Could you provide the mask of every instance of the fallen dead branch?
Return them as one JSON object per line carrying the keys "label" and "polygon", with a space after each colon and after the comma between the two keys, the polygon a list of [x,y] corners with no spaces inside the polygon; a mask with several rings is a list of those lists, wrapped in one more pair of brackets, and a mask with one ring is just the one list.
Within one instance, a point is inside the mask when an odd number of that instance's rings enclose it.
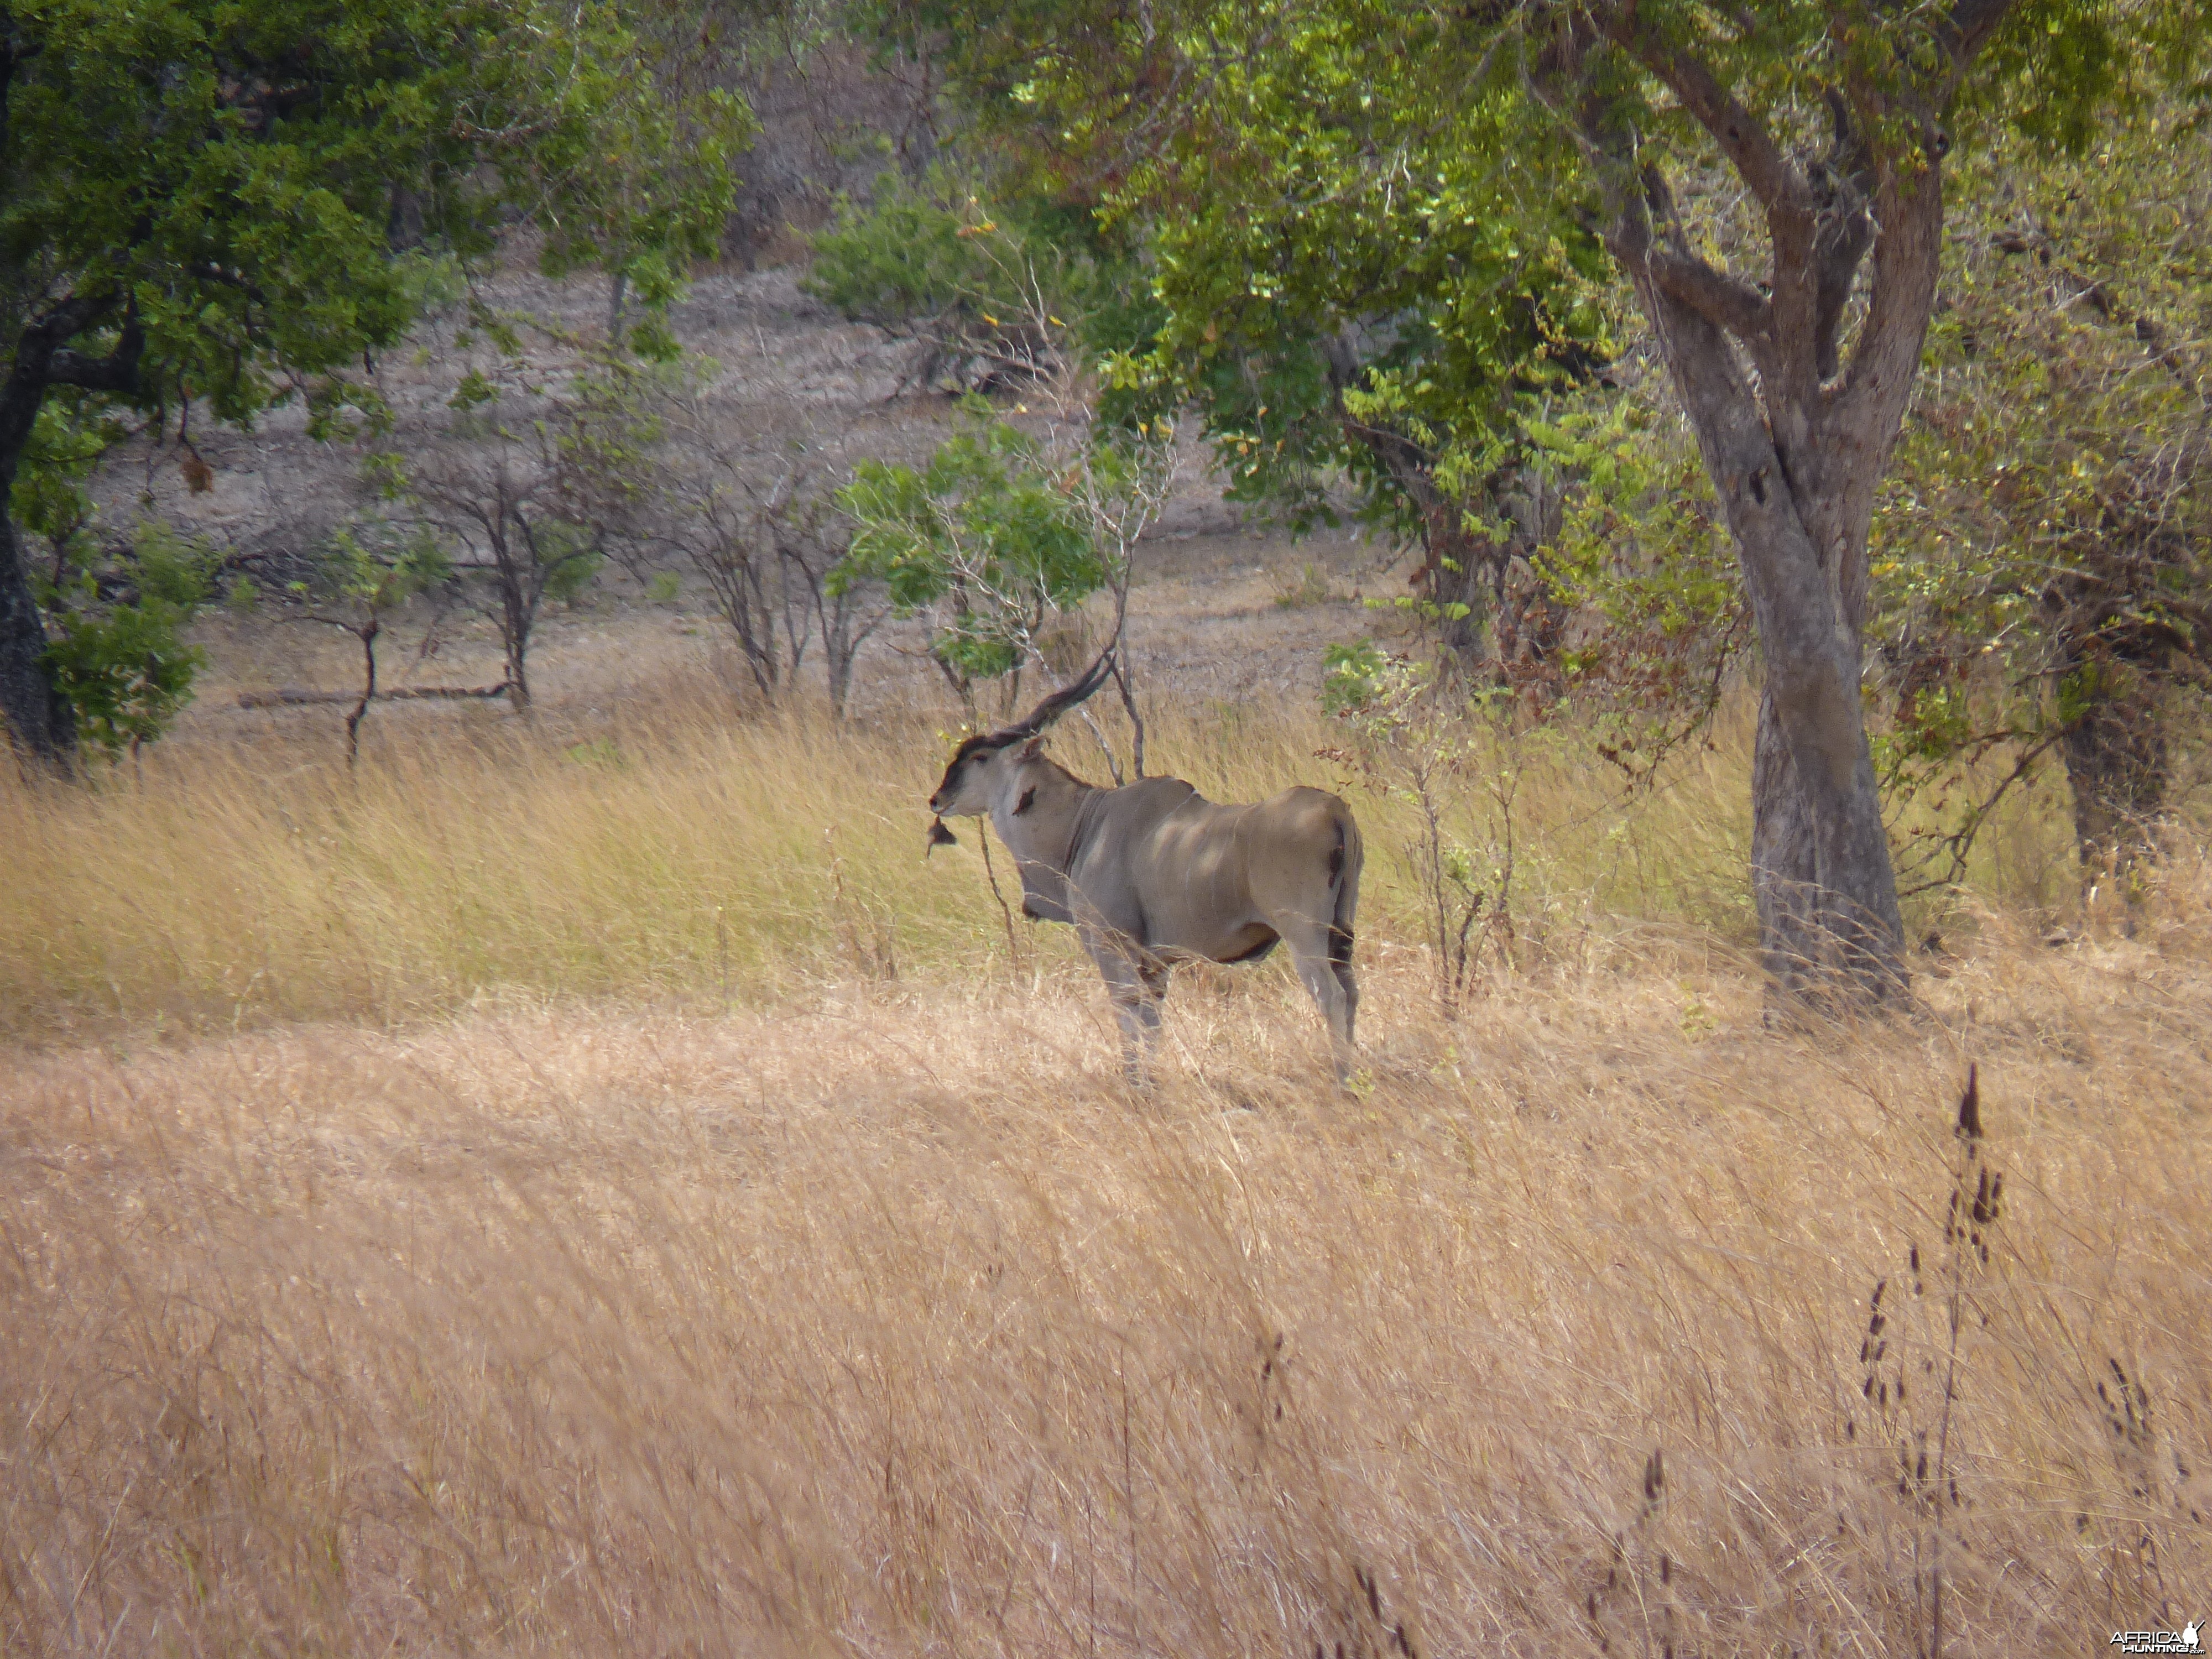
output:
{"label": "fallen dead branch", "polygon": [[[247,708],[355,703],[362,701],[359,692],[316,690],[306,688],[283,688],[273,690],[241,691],[238,696],[238,706]],[[511,688],[505,681],[495,684],[473,687],[431,686],[392,688],[374,692],[372,701],[495,698],[506,695]]]}

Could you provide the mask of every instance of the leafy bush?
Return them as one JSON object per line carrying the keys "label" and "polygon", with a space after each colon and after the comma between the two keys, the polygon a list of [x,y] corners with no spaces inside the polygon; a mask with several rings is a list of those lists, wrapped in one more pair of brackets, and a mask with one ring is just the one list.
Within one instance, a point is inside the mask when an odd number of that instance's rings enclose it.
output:
{"label": "leafy bush", "polygon": [[[985,390],[1005,380],[1046,378],[1068,367],[1148,346],[1158,314],[1148,279],[1135,260],[1103,239],[1088,214],[1039,203],[994,199],[981,184],[939,168],[918,185],[886,173],[866,204],[842,197],[831,228],[814,239],[814,262],[801,287],[847,315],[918,341],[925,351],[908,380],[965,392]],[[1109,388],[1109,404],[1135,404]]]}
{"label": "leafy bush", "polygon": [[78,538],[63,560],[62,580],[40,580],[39,597],[52,635],[46,660],[57,690],[76,712],[80,737],[112,756],[160,737],[191,698],[194,678],[204,661],[202,650],[184,641],[183,631],[211,594],[219,556],[204,544],[182,537],[158,521],[143,525],[126,549],[96,551],[87,537]]}
{"label": "leafy bush", "polygon": [[864,461],[838,500],[858,527],[849,551],[831,580],[840,588],[866,579],[883,581],[898,615],[936,614],[935,654],[960,684],[1008,674],[1034,653],[1036,632],[1053,613],[1071,611],[1113,577],[1076,500],[1048,471],[1040,443],[1002,421],[989,417],[946,440],[921,471],[902,465]]}
{"label": "leafy bush", "polygon": [[1364,638],[1355,642],[1332,644],[1324,648],[1323,709],[1333,716],[1356,714],[1370,708],[1384,691],[1386,680],[1394,669],[1393,660],[1370,639]]}

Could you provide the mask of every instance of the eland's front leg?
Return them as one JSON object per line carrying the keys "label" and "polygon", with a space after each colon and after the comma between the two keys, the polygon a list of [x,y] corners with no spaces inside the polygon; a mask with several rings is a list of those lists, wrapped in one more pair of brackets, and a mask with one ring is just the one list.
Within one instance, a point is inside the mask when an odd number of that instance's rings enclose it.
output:
{"label": "eland's front leg", "polygon": [[1157,1049],[1167,975],[1166,967],[1127,941],[1100,937],[1090,942],[1091,953],[1105,981],[1121,1030],[1125,1074],[1133,1089],[1147,1086],[1152,1060]]}
{"label": "eland's front leg", "polygon": [[1127,995],[1117,987],[1113,993],[1115,1011],[1121,1034],[1125,1077],[1133,1089],[1148,1087],[1152,1064],[1158,1048],[1162,1019],[1160,995],[1140,988],[1134,994]]}

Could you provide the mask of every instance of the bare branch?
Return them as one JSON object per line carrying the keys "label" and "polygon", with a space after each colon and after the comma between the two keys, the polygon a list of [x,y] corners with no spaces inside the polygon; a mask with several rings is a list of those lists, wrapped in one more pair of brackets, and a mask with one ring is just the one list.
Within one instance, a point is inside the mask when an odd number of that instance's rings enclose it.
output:
{"label": "bare branch", "polygon": [[1724,273],[1703,259],[1661,246],[1647,252],[1645,263],[1660,290],[1738,337],[1748,341],[1765,338],[1771,329],[1771,302],[1748,283]]}
{"label": "bare branch", "polygon": [[1839,369],[1839,331],[1858,270],[1874,239],[1874,222],[1868,206],[1873,159],[1862,128],[1842,90],[1832,88],[1826,94],[1835,124],[1834,144],[1820,173],[1827,198],[1820,212],[1812,252],[1815,284],[1814,328],[1816,374],[1823,383],[1833,380]]}
{"label": "bare branch", "polygon": [[66,342],[104,322],[115,310],[114,301],[72,296],[53,305],[21,331],[0,403],[0,456],[17,457],[27,441],[47,389],[57,383],[78,386],[88,390],[119,392],[134,391],[144,340],[132,313],[116,350],[105,358],[89,358],[65,348]]}
{"label": "bare branch", "polygon": [[1659,79],[1710,134],[1760,203],[1769,210],[1806,214],[1813,205],[1807,179],[1759,117],[1749,111],[1718,79],[1706,63],[1667,41],[1644,22],[1638,8],[1632,3],[1598,7],[1593,15],[1603,33]]}
{"label": "bare branch", "polygon": [[[240,692],[237,705],[242,708],[343,704],[354,703],[360,699],[359,692],[327,690],[303,688],[283,688],[267,690]],[[496,684],[474,687],[427,686],[388,688],[374,690],[374,701],[490,699],[506,695],[511,687],[504,681]]]}

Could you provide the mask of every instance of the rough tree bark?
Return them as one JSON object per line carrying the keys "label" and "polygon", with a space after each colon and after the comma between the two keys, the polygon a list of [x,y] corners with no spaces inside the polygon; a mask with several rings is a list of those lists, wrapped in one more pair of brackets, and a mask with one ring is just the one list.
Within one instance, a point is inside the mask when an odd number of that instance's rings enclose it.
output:
{"label": "rough tree bark", "polygon": [[505,673],[511,705],[517,713],[527,714],[532,708],[532,696],[526,677],[527,653],[543,584],[537,577],[534,556],[526,562],[502,533],[494,539],[496,578],[501,606],[500,619],[505,659]]}
{"label": "rough tree bark", "polygon": [[[1887,999],[1903,989],[1902,926],[1861,696],[1862,637],[1868,596],[1867,543],[1875,491],[1899,433],[1934,300],[1942,223],[1938,118],[1961,71],[2003,16],[2005,0],[1965,0],[1938,29],[1946,65],[1917,81],[1881,86],[1852,73],[1826,92],[1834,136],[1824,154],[1792,153],[1680,38],[1650,27],[1633,3],[1595,6],[1567,15],[1544,67],[1545,88],[1572,109],[1606,192],[1606,243],[1629,278],[1691,425],[1735,543],[1765,665],[1754,758],[1753,873],[1764,961],[1773,985],[1789,997]],[[1661,83],[1710,136],[1764,213],[1770,258],[1765,280],[1755,285],[1695,252],[1676,214],[1663,172],[1644,155],[1620,100],[1598,92],[1612,53]],[[1842,347],[1847,307],[1863,267],[1869,291],[1846,360]]]}
{"label": "rough tree bark", "polygon": [[[48,641],[20,555],[13,525],[5,511],[0,511],[0,723],[28,757],[57,771],[67,771],[75,746],[74,713],[57,691],[45,659]],[[0,459],[0,505],[14,483],[12,458]]]}

